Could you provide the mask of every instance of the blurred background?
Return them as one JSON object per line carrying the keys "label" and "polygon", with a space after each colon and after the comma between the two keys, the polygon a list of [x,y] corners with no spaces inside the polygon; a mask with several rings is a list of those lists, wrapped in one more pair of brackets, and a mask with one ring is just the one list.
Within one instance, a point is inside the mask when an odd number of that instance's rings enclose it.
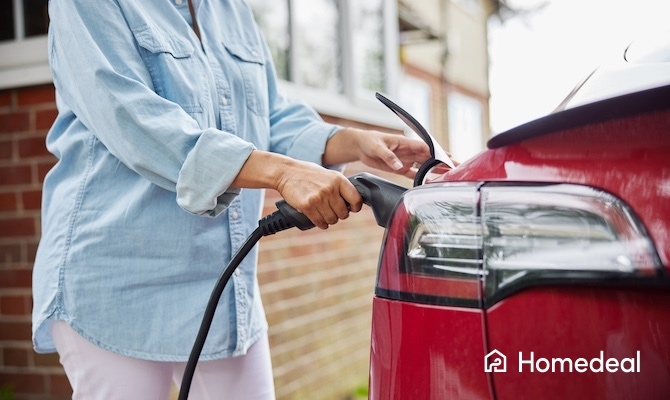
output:
{"label": "blurred background", "polygon": [[489,22],[490,92],[491,129],[493,133],[498,133],[551,112],[556,106],[579,81],[595,68],[614,59],[621,59],[625,48],[632,41],[649,34],[668,35],[670,27],[666,17],[670,12],[670,2],[662,0],[511,0],[506,2],[518,12],[511,18],[491,18]]}
{"label": "blurred background", "polygon": [[[667,30],[670,3],[666,0],[350,0],[248,0],[271,49],[283,89],[291,96],[305,99],[329,122],[401,133],[407,128],[374,98],[374,92],[381,91],[416,117],[461,162],[484,149],[487,140],[493,135],[551,112],[578,81],[605,60],[622,56],[625,46],[639,35]],[[370,309],[382,232],[368,209],[325,232],[315,230],[306,232],[288,231],[261,241],[259,279],[268,317],[278,399],[352,399],[365,397],[370,340]],[[44,138],[57,113],[53,86],[47,58],[48,0],[7,0],[0,16],[0,399],[66,399],[72,394],[56,355],[35,355],[30,344],[31,270],[40,234],[40,202],[43,177],[56,160],[44,147]],[[272,212],[278,193],[266,192],[266,212]],[[351,164],[346,174],[365,170],[361,164]]]}

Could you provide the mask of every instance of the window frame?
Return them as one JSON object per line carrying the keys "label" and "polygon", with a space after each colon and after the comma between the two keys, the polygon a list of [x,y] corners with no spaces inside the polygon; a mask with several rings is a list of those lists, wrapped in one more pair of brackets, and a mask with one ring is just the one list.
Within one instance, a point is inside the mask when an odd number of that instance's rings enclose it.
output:
{"label": "window frame", "polygon": [[24,87],[42,84],[52,83],[53,81],[48,61],[47,39],[46,35],[33,37],[0,43],[0,64],[0,90]]}

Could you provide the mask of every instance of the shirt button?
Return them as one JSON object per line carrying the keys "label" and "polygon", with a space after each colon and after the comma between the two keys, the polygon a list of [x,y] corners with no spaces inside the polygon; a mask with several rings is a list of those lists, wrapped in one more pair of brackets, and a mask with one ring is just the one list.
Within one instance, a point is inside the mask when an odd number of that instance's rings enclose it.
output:
{"label": "shirt button", "polygon": [[228,101],[226,97],[222,97],[221,100],[222,98],[222,103],[224,106],[228,105]]}
{"label": "shirt button", "polygon": [[236,269],[235,271],[235,275],[238,276],[240,276],[241,272],[239,269]]}
{"label": "shirt button", "polygon": [[181,5],[183,4],[183,0],[175,0],[175,4],[177,5]]}
{"label": "shirt button", "polygon": [[237,220],[239,217],[239,216],[238,212],[234,211],[232,211],[230,215],[230,216],[233,220]]}

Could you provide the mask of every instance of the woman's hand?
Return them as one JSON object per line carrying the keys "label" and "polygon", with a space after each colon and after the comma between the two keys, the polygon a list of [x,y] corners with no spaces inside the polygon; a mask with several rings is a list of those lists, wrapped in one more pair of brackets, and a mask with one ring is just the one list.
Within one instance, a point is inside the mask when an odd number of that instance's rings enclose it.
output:
{"label": "woman's hand", "polygon": [[336,171],[326,169],[313,163],[301,162],[300,168],[288,168],[283,171],[277,185],[277,189],[288,204],[306,216],[319,228],[326,229],[340,220],[348,218],[350,212],[359,212],[362,207],[362,198],[351,182],[342,174]]}
{"label": "woman's hand", "polygon": [[413,167],[414,163],[423,164],[431,155],[428,147],[423,141],[407,138],[398,134],[389,134],[376,131],[369,131],[352,128],[344,128],[331,137],[327,144],[323,159],[324,165],[334,165],[359,160],[368,166],[385,171],[394,172],[413,179],[417,172]]}
{"label": "woman's hand", "polygon": [[258,150],[254,150],[251,154],[233,182],[232,187],[245,188],[271,188],[277,190],[288,204],[307,217],[319,228],[326,229],[340,220],[348,217],[350,212],[358,212],[362,207],[362,198],[356,189],[346,177],[339,172],[326,169],[316,164],[297,160],[281,155]]}

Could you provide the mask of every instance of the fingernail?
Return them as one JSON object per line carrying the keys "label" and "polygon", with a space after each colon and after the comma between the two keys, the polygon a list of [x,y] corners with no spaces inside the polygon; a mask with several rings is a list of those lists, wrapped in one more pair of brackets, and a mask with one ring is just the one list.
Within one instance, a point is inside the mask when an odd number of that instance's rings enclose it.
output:
{"label": "fingernail", "polygon": [[398,170],[402,168],[403,166],[402,162],[401,162],[398,160],[396,160],[393,164],[393,168],[396,170]]}

